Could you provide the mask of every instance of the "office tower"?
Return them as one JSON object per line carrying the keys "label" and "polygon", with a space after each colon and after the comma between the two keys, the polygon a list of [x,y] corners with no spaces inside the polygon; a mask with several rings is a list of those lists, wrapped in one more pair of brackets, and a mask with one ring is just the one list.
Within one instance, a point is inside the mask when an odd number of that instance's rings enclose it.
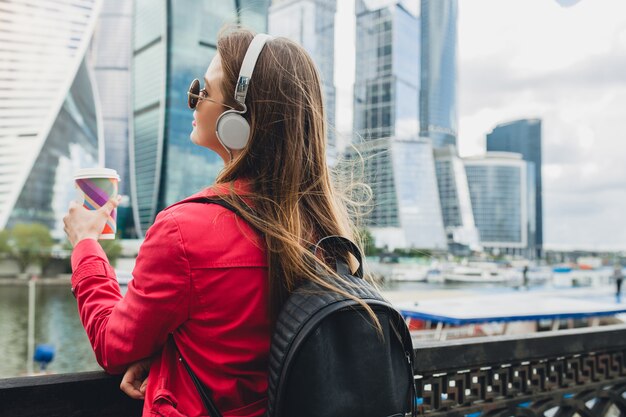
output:
{"label": "office tower", "polygon": [[528,256],[528,239],[529,221],[535,214],[531,211],[535,208],[529,204],[527,187],[529,182],[528,164],[520,154],[505,152],[487,152],[485,156],[468,158],[464,159],[475,223],[479,231],[481,243],[485,250],[497,254],[508,254]]}
{"label": "office tower", "polygon": [[478,230],[475,226],[465,166],[462,160],[458,155],[455,146],[449,145],[434,150],[436,173],[444,225],[446,229],[449,250],[453,253],[461,255],[468,255],[473,251],[480,250],[480,238]]}
{"label": "office tower", "polygon": [[376,241],[376,245],[397,248],[446,249],[446,242],[435,174],[435,168],[431,141],[419,139],[419,51],[420,27],[418,11],[406,5],[410,2],[399,1],[375,2],[359,0],[355,4],[356,20],[356,69],[354,91],[354,130],[356,134],[354,144],[356,151],[348,151],[348,159],[352,164],[358,151],[363,155],[365,167],[364,180],[373,190],[373,208],[365,220]]}
{"label": "office tower", "polygon": [[204,0],[179,0],[175,2],[147,0],[136,0],[134,12],[132,77],[133,95],[132,109],[133,119],[130,143],[131,190],[133,211],[138,234],[142,236],[153,222],[157,213],[165,207],[212,184],[223,165],[221,158],[210,150],[194,145],[190,140],[192,113],[187,107],[187,91],[192,78],[202,79],[211,60],[215,56],[218,31],[227,23],[240,23],[259,32],[266,32],[269,0],[254,0],[231,2]]}
{"label": "office tower", "polygon": [[354,110],[353,129],[358,137],[356,141],[391,137],[406,138],[419,136],[419,50],[420,29],[419,16],[399,2],[384,2],[382,7],[377,6],[380,2],[357,0],[355,5],[356,19],[356,69],[354,89]]}
{"label": "office tower", "polygon": [[435,175],[435,169],[432,146],[429,140],[413,139],[384,138],[361,143],[347,153],[346,169],[360,172],[362,166],[363,176],[362,180],[371,187],[373,199],[370,204],[371,210],[365,219],[365,224],[373,235],[377,247],[386,247],[390,250],[397,248],[410,248],[446,250],[446,241]]}
{"label": "office tower", "polygon": [[274,0],[269,10],[268,25],[268,30],[271,35],[283,36],[295,41],[304,47],[313,59],[320,72],[328,127],[327,162],[332,166],[336,162],[335,123],[335,100],[334,73],[334,39],[336,4],[336,0]]}
{"label": "office tower", "polygon": [[[90,62],[93,66],[102,118],[102,131],[104,142],[104,166],[116,170],[120,176],[119,193],[128,197],[130,191],[129,148],[129,126],[131,93],[130,70],[132,47],[132,20],[133,2],[128,0],[121,2],[104,1],[98,19],[89,54]],[[118,209],[118,231],[122,237],[134,237],[134,229],[132,212],[128,203],[122,203]]]}
{"label": "office tower", "polygon": [[456,145],[458,124],[457,117],[457,30],[458,8],[457,0],[421,0],[421,54],[420,125],[420,136],[432,138],[434,149],[448,145]]}
{"label": "office tower", "polygon": [[0,228],[10,228],[18,222],[39,222],[49,226],[55,239],[64,237],[62,219],[67,210],[69,201],[75,197],[73,174],[77,169],[98,166],[98,148],[101,144],[101,114],[97,101],[94,74],[86,62],[86,54],[95,27],[101,1],[87,0],[79,2],[42,2],[38,0],[23,0],[18,2],[2,2],[0,9],[0,25],[3,35],[0,39]]}
{"label": "office tower", "polygon": [[534,248],[534,253],[533,257],[542,257],[543,238],[542,181],[541,169],[542,165],[542,144],[541,119],[523,119],[497,125],[487,136],[486,143],[486,151],[494,151],[513,152],[520,153],[525,161],[533,162],[534,180],[534,187],[528,189],[533,194],[528,198],[533,198],[535,204],[534,211],[535,215],[534,220],[534,239],[529,238],[529,247]]}

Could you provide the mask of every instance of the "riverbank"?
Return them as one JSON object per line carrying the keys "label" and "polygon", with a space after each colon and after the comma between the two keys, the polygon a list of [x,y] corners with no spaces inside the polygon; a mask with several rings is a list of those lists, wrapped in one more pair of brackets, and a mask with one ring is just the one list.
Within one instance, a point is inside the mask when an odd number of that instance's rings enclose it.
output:
{"label": "riverbank", "polygon": [[[433,289],[423,288],[412,290],[408,290],[405,288],[388,288],[382,287],[381,292],[383,296],[393,303],[431,299],[440,299],[467,296],[471,295],[472,291],[452,289]],[[36,277],[36,285],[49,286],[71,286],[71,274],[60,274],[54,277]],[[28,286],[30,278],[25,276],[23,277],[0,277],[0,286]]]}
{"label": "riverbank", "polygon": [[[54,277],[37,277],[36,280],[37,285],[70,285],[71,281],[71,274],[60,274]],[[30,277],[0,277],[0,286],[27,286],[30,280]]]}

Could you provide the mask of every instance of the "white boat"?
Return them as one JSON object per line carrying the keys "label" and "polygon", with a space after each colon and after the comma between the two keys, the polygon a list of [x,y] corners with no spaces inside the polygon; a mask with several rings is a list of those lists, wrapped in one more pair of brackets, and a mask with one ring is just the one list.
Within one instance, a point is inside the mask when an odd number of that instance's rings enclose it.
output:
{"label": "white boat", "polygon": [[426,279],[429,268],[427,265],[423,265],[419,264],[411,263],[404,264],[400,263],[401,264],[393,264],[391,267],[390,274],[388,279],[392,281],[414,281],[421,282],[426,281]]}
{"label": "white boat", "polygon": [[367,265],[367,269],[375,278],[392,281],[408,281],[421,282],[426,281],[426,277],[430,267],[426,265],[415,262],[408,262],[386,263],[368,260]]}
{"label": "white boat", "polygon": [[473,266],[457,266],[451,270],[443,272],[443,281],[449,283],[505,283],[519,280],[512,274],[507,272],[507,271],[494,268],[485,268]]}
{"label": "white boat", "polygon": [[444,279],[443,280],[444,275],[443,272],[441,268],[430,268],[426,275],[426,281],[429,283],[434,283],[438,284],[443,283]]}
{"label": "white boat", "polygon": [[[535,283],[535,284],[551,282],[553,274],[551,268],[547,267],[530,267],[527,273],[527,278],[530,283]],[[522,273],[523,275],[523,270]]]}

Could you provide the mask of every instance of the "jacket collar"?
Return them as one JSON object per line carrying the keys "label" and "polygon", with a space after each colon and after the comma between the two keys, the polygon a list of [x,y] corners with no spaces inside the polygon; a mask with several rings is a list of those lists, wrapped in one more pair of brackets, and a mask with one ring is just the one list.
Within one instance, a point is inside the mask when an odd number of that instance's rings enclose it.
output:
{"label": "jacket collar", "polygon": [[242,179],[238,179],[228,183],[214,184],[202,190],[201,191],[172,204],[163,210],[166,210],[173,206],[202,197],[211,197],[219,195],[229,194],[232,186],[236,194],[245,194],[251,191],[251,185],[249,180]]}

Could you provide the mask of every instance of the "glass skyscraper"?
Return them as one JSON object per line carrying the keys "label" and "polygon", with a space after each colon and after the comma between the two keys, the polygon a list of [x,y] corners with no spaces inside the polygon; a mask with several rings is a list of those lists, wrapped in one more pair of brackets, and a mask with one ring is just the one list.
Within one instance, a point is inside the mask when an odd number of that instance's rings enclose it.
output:
{"label": "glass skyscraper", "polygon": [[419,113],[418,109],[419,95],[420,30],[419,17],[400,2],[383,2],[384,6],[377,6],[378,2],[357,0],[355,5],[356,19],[356,69],[354,89],[354,108],[353,129],[359,140],[371,140],[393,136],[402,138],[417,137],[419,133]]}
{"label": "glass skyscraper", "polygon": [[480,239],[478,230],[475,226],[466,172],[462,159],[457,155],[456,147],[449,145],[434,151],[437,181],[444,223],[448,241],[448,246],[451,252],[461,254],[467,254],[473,250],[480,250]]}
{"label": "glass skyscraper", "polygon": [[481,242],[486,251],[528,256],[528,240],[529,220],[534,214],[528,200],[528,164],[522,158],[520,154],[505,152],[487,152],[484,157],[465,158],[465,163],[472,206],[476,226],[479,230]]}
{"label": "glass skyscraper", "polygon": [[336,11],[336,0],[274,0],[269,11],[268,28],[269,34],[286,37],[297,42],[305,48],[312,57],[320,72],[325,103],[326,117],[329,124],[328,134],[327,159],[330,165],[334,165],[336,159],[335,128],[334,46],[335,15]]}
{"label": "glass skyscraper", "polygon": [[363,142],[347,153],[347,169],[353,169],[363,163],[363,181],[371,187],[373,196],[370,210],[364,222],[373,235],[378,247],[386,247],[391,250],[395,248],[446,249],[446,241],[435,175],[435,168],[432,145],[429,140],[413,139],[385,138]]}
{"label": "glass skyscraper", "polygon": [[523,119],[499,125],[495,127],[491,133],[487,134],[486,145],[487,151],[499,151],[520,153],[525,161],[532,162],[533,174],[534,181],[530,190],[532,195],[528,196],[534,200],[534,216],[533,220],[534,226],[534,239],[529,239],[529,246],[535,250],[535,256],[541,257],[543,243],[542,198],[542,177],[541,173],[542,161],[542,144],[541,119]]}
{"label": "glass skyscraper", "polygon": [[[363,155],[365,165],[364,180],[373,189],[373,209],[367,216],[366,223],[375,238],[377,246],[407,248],[446,249],[446,241],[435,174],[435,166],[431,141],[419,139],[419,122],[420,24],[419,11],[403,1],[377,1],[357,0],[355,5],[356,21],[356,69],[354,91],[354,148]],[[359,160],[353,149],[348,155],[350,161]]]}
{"label": "glass skyscraper", "polygon": [[227,1],[195,0],[160,1],[150,0],[135,0],[132,73],[133,97],[132,105],[133,123],[130,143],[132,204],[138,233],[143,236],[159,210],[211,184],[223,166],[221,158],[209,150],[194,145],[190,140],[192,113],[187,107],[187,89],[192,79],[197,78],[201,79],[216,51],[216,37],[221,27],[227,23],[240,23],[259,32],[266,32],[269,0]]}
{"label": "glass skyscraper", "polygon": [[[102,117],[102,129],[104,141],[104,167],[115,169],[120,176],[119,193],[128,197],[130,189],[129,154],[128,150],[131,88],[130,80],[131,74],[130,70],[132,47],[131,43],[133,2],[128,0],[121,2],[104,2],[98,19],[89,54],[94,71]],[[134,237],[133,218],[129,203],[125,200],[118,209],[118,230],[123,237]]]}
{"label": "glass skyscraper", "polygon": [[457,31],[458,7],[457,0],[421,0],[421,84],[419,105],[420,109],[420,136],[432,138],[434,148],[438,148],[447,145],[456,145],[457,131]]}
{"label": "glass skyscraper", "polygon": [[98,103],[93,70],[87,64],[86,55],[101,5],[100,1],[84,0],[80,2],[41,2],[37,0],[24,0],[17,2],[2,2],[0,9],[0,24],[3,34],[0,40],[0,145],[0,229],[9,228],[20,222],[39,222],[49,226],[55,239],[64,237],[62,218],[76,193],[73,182],[73,174],[77,169],[98,166],[99,147],[103,144],[101,128],[102,114]]}

